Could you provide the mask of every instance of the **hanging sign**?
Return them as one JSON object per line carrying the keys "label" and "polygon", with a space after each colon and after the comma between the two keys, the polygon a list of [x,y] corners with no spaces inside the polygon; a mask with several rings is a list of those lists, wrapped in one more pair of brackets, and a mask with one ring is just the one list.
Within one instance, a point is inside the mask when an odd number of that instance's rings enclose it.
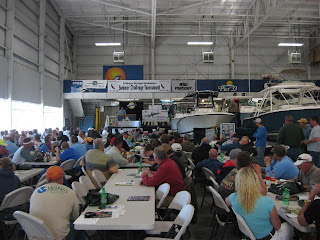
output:
{"label": "hanging sign", "polygon": [[144,92],[170,92],[171,88],[171,85],[170,80],[137,80],[133,81],[131,80],[121,81],[113,80],[109,80],[108,83],[108,92],[124,92],[122,93],[133,92],[137,93]]}
{"label": "hanging sign", "polygon": [[195,91],[195,87],[196,81],[194,80],[173,80],[171,81],[172,85],[172,92],[191,92]]}

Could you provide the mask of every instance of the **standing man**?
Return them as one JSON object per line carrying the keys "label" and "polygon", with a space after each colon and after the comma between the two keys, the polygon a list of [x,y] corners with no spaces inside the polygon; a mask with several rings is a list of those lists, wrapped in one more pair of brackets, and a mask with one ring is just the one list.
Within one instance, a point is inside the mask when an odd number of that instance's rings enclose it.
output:
{"label": "standing man", "polygon": [[305,139],[309,139],[310,134],[312,129],[308,123],[308,120],[305,118],[301,118],[301,119],[296,122],[298,122],[300,127],[302,128],[305,135]]}
{"label": "standing man", "polygon": [[287,154],[293,161],[296,161],[301,152],[300,145],[301,143],[305,138],[303,130],[298,125],[294,124],[294,120],[292,116],[288,115],[285,119],[285,125],[281,127],[278,133],[277,138],[277,142],[278,144],[282,144],[289,147]]}
{"label": "standing man", "polygon": [[319,118],[316,116],[312,116],[310,119],[310,123],[312,126],[313,127],[308,140],[304,140],[303,143],[307,145],[307,149],[311,156],[312,156],[312,160],[314,164],[318,167],[320,167],[320,133]]}
{"label": "standing man", "polygon": [[240,125],[240,123],[238,121],[240,118],[241,117],[237,115],[240,113],[239,104],[234,100],[236,99],[231,99],[230,102],[230,106],[229,104],[228,111],[229,113],[233,113],[234,115],[234,122],[237,129]]}
{"label": "standing man", "polygon": [[267,140],[267,129],[262,125],[262,121],[261,118],[256,118],[254,122],[258,128],[256,132],[254,133],[253,137],[256,138],[256,148],[258,160],[259,165],[262,166],[264,165],[264,154],[266,146]]}

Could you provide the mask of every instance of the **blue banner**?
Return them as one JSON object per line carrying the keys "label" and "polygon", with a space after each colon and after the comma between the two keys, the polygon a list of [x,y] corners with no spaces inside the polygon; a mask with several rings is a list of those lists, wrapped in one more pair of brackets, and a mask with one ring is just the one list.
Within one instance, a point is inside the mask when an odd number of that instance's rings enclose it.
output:
{"label": "blue banner", "polygon": [[[249,92],[249,81],[246,79],[221,79],[217,80],[197,80],[197,90],[211,90],[221,92]],[[250,80],[250,92],[259,92],[264,89],[264,83],[268,82],[268,80]]]}
{"label": "blue banner", "polygon": [[143,80],[143,65],[121,65],[117,66],[103,66],[103,79],[106,80]]}
{"label": "blue banner", "polygon": [[98,93],[99,92],[108,92],[107,85],[107,81],[105,80],[78,80],[74,81],[70,80],[64,80],[63,83],[64,83],[63,92],[66,93],[77,93],[94,92]]}

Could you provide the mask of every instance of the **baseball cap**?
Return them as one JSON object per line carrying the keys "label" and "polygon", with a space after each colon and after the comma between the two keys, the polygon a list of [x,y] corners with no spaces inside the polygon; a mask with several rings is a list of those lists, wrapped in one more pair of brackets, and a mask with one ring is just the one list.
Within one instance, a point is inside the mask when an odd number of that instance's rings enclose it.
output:
{"label": "baseball cap", "polygon": [[171,145],[172,149],[174,152],[178,152],[182,151],[182,147],[181,144],[177,143],[175,143]]}
{"label": "baseball cap", "polygon": [[33,142],[31,138],[25,138],[23,142],[23,145],[27,145]]}
{"label": "baseball cap", "polygon": [[308,120],[305,118],[302,118],[296,122],[303,123],[308,123]]}
{"label": "baseball cap", "polygon": [[46,173],[46,176],[47,180],[55,180],[61,178],[63,175],[63,171],[61,167],[56,166],[52,166],[49,168],[48,169]]}
{"label": "baseball cap", "polygon": [[5,146],[9,145],[8,144],[7,145],[3,139],[0,139],[0,145]]}
{"label": "baseball cap", "polygon": [[312,162],[312,156],[308,154],[301,154],[300,156],[299,154],[297,161],[293,164],[298,166],[305,162]]}
{"label": "baseball cap", "polygon": [[238,148],[231,150],[229,155],[230,159],[236,159],[237,158],[239,153],[243,151],[242,150]]}
{"label": "baseball cap", "polygon": [[87,131],[93,130],[95,129],[91,127],[87,129],[89,130]]}
{"label": "baseball cap", "polygon": [[93,138],[89,137],[86,139],[88,143],[89,141],[90,143],[93,142]]}
{"label": "baseball cap", "polygon": [[253,121],[256,123],[261,123],[262,121],[262,119],[261,118],[257,118]]}

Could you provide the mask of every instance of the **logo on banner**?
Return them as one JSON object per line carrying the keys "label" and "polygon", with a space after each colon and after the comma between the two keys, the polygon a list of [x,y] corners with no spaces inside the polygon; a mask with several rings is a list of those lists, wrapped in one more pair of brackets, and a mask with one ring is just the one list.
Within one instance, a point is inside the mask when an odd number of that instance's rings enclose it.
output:
{"label": "logo on banner", "polygon": [[126,75],[124,71],[121,68],[117,67],[113,67],[111,68],[106,72],[105,77],[106,80],[124,80],[126,79]]}
{"label": "logo on banner", "polygon": [[189,86],[187,82],[182,82],[178,84],[180,85],[175,87],[174,86],[174,90],[183,91],[190,91],[192,88],[192,86]]}
{"label": "logo on banner", "polygon": [[134,109],[136,105],[134,102],[131,102],[126,106],[130,109]]}
{"label": "logo on banner", "polygon": [[227,81],[227,85],[224,85],[218,86],[218,90],[222,92],[233,92],[237,91],[237,86],[232,84],[234,83],[231,81]]}

